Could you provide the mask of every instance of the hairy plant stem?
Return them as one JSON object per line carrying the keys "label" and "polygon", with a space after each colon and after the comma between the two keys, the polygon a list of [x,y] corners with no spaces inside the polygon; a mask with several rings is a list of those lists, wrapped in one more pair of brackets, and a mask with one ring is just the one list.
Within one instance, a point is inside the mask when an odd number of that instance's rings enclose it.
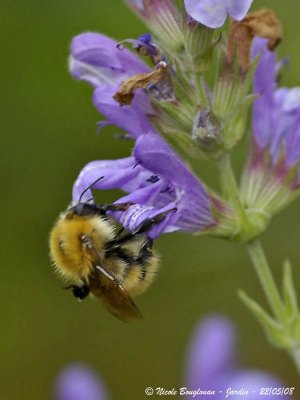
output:
{"label": "hairy plant stem", "polygon": [[259,240],[255,240],[247,243],[247,249],[256,273],[258,277],[267,299],[271,309],[276,317],[280,322],[285,323],[286,315],[285,308],[278,290],[268,263],[261,244]]}
{"label": "hairy plant stem", "polygon": [[[256,240],[251,240],[246,243],[247,250],[269,305],[278,322],[286,326],[288,324],[285,306],[277,287],[267,260],[262,246],[259,240],[255,239]],[[237,182],[234,173],[232,169],[229,155],[225,154],[218,161],[223,192],[224,197],[232,203],[236,210],[238,219],[241,226],[243,223],[248,224],[246,212],[241,201]],[[299,375],[300,373],[300,347],[295,347],[289,350],[289,354],[293,360]]]}
{"label": "hairy plant stem", "polygon": [[[258,240],[254,240],[247,243],[247,247],[249,255],[256,272],[274,315],[282,322],[284,321],[285,317],[284,305],[283,304],[274,280],[269,266],[262,247]],[[238,187],[234,173],[231,166],[230,158],[228,154],[224,154],[219,161],[221,180],[224,195],[235,207],[240,225],[246,224],[247,226],[248,223],[244,208],[241,202]]]}
{"label": "hairy plant stem", "polygon": [[[278,290],[268,263],[261,244],[258,240],[254,240],[247,244],[247,250],[255,270],[271,309],[272,309],[274,315],[281,324],[285,326],[288,326],[287,316],[284,304]],[[297,371],[300,375],[300,350],[299,346],[296,346],[288,351],[295,365]]]}
{"label": "hairy plant stem", "polygon": [[232,203],[235,208],[237,214],[238,220],[240,224],[247,223],[246,220],[247,220],[244,208],[241,202],[237,182],[231,165],[230,156],[226,153],[219,158],[218,163],[220,174],[222,189],[224,197]]}

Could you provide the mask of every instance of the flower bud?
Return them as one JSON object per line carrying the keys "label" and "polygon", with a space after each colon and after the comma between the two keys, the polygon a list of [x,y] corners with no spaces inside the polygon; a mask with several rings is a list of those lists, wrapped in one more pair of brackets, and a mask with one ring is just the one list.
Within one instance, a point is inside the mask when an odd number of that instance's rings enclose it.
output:
{"label": "flower bud", "polygon": [[200,147],[209,152],[213,152],[217,151],[220,147],[222,143],[221,132],[221,123],[211,111],[203,107],[197,114],[194,120],[192,135],[192,138]]}

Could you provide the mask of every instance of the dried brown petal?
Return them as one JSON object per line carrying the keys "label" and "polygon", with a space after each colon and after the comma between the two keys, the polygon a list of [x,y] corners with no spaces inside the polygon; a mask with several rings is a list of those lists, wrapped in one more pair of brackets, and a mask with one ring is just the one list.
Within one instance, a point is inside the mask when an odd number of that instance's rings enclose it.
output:
{"label": "dried brown petal", "polygon": [[282,27],[274,12],[269,9],[262,9],[249,14],[240,22],[236,21],[232,22],[227,51],[228,60],[232,61],[236,52],[238,60],[243,72],[247,71],[249,64],[251,43],[255,36],[268,39],[268,46],[270,50],[273,50],[280,42],[282,38]]}
{"label": "dried brown petal", "polygon": [[159,62],[155,67],[153,71],[149,73],[142,73],[134,75],[122,82],[120,86],[119,90],[114,96],[114,98],[121,106],[126,105],[130,105],[134,97],[134,91],[141,88],[144,89],[150,84],[155,84],[159,82],[166,77],[167,69],[167,64],[164,62]]}
{"label": "dried brown petal", "polygon": [[269,9],[262,9],[255,12],[249,14],[244,20],[244,25],[248,28],[251,33],[253,37],[257,36],[268,39],[268,46],[270,50],[274,50],[275,48],[280,42],[282,38],[282,27],[280,22],[277,18],[275,13]]}

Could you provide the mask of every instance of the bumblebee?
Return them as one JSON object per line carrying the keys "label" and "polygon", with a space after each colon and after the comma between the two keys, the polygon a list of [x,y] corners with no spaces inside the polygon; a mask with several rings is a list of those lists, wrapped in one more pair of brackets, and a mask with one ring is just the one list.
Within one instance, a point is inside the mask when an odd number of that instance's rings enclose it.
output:
{"label": "bumblebee", "polygon": [[132,298],[142,293],[152,282],[159,267],[159,256],[153,249],[153,241],[146,235],[152,226],[162,221],[169,211],[161,213],[150,219],[146,219],[135,232],[124,233],[124,228],[117,232],[116,225],[112,219],[107,215],[107,211],[125,211],[133,204],[129,203],[102,205],[79,202],[60,215],[50,234],[50,255],[57,273],[70,283],[67,288],[72,290],[75,297],[82,301],[90,293],[102,302],[105,307],[116,317],[125,322],[141,318],[141,313]]}

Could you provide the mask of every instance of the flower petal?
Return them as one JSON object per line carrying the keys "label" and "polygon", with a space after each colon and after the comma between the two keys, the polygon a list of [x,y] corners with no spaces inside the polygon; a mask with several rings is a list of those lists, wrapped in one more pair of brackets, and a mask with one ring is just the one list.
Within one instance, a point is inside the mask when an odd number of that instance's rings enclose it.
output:
{"label": "flower petal", "polygon": [[140,72],[149,72],[150,70],[137,56],[125,48],[121,49],[117,47],[117,42],[103,35],[95,33],[85,33],[75,37],[71,44],[70,71],[73,76],[77,79],[85,80],[89,83],[96,87],[104,83],[108,83],[115,85],[119,83],[127,77]]}
{"label": "flower petal", "polygon": [[131,105],[129,106],[120,106],[118,102],[113,97],[118,90],[118,87],[103,84],[96,89],[93,96],[94,104],[98,111],[108,119],[110,123],[115,125],[126,131],[132,138],[137,138],[139,135],[147,133],[155,133],[155,131],[144,112],[151,110],[151,106],[145,93],[139,91],[136,95]]}
{"label": "flower petal", "polygon": [[274,112],[275,106],[273,93],[275,88],[275,62],[276,64],[275,54],[267,49],[267,39],[254,38],[252,49],[252,59],[260,54],[261,54],[254,76],[254,92],[259,95],[257,99],[255,99],[253,109],[253,127],[255,138],[260,148],[265,148],[270,142],[275,128],[274,123]]}
{"label": "flower petal", "polygon": [[224,0],[185,0],[185,7],[188,14],[195,20],[208,27],[213,28],[221,27],[224,23],[227,16],[226,4]]}
{"label": "flower petal", "polygon": [[284,112],[289,112],[298,111],[300,107],[300,88],[298,87],[293,88],[289,89],[284,87],[281,88],[276,90],[275,97],[276,95],[276,103],[282,105],[282,108]]}
{"label": "flower petal", "polygon": [[198,231],[215,223],[210,212],[210,201],[207,193],[196,177],[186,168],[184,164],[163,139],[156,135],[143,135],[137,140],[134,152],[135,156],[113,161],[95,161],[88,164],[82,170],[73,187],[73,202],[86,201],[92,198],[91,190],[85,190],[89,187],[101,190],[118,188],[128,193],[115,202],[131,202],[135,204],[123,212],[113,213],[126,229],[136,231],[145,218],[150,218],[164,211],[173,210],[158,224],[150,230],[149,235],[154,238],[164,232],[170,232],[175,230]]}
{"label": "flower petal", "polygon": [[[233,390],[239,390],[243,389],[248,391],[247,400],[257,400],[261,398],[261,394],[260,393],[262,388],[274,388],[275,390],[274,395],[270,394],[269,393],[268,398],[278,399],[278,392],[276,396],[277,389],[283,386],[281,382],[271,375],[267,373],[253,370],[241,370],[232,377],[226,384],[226,388],[230,388]],[[290,398],[290,396],[283,396],[285,399],[286,397]]]}
{"label": "flower petal", "polygon": [[243,19],[246,15],[253,1],[254,0],[227,0],[226,3],[226,8],[229,15],[234,19],[239,21]]}
{"label": "flower petal", "polygon": [[83,194],[84,191],[98,179],[103,178],[93,185],[92,188],[100,188],[103,190],[107,189],[124,188],[129,181],[137,177],[140,171],[140,168],[135,168],[136,162],[133,157],[130,157],[117,160],[108,160],[94,161],[87,164],[81,171],[73,186],[73,202],[76,203],[80,201],[85,202],[89,200],[92,196],[90,189]]}
{"label": "flower petal", "polygon": [[267,40],[255,38],[252,49],[253,57],[261,53],[254,78],[254,90],[261,95],[254,101],[253,124],[254,133],[256,141],[260,148],[268,148],[272,158],[273,164],[276,164],[280,156],[283,145],[285,145],[286,155],[286,165],[289,167],[297,163],[300,158],[299,141],[299,135],[300,93],[300,88],[296,87],[291,89],[285,88],[276,89],[276,80],[277,68],[275,54],[267,49]]}
{"label": "flower petal", "polygon": [[[153,239],[157,237],[163,233],[172,232],[179,229],[178,228],[175,223],[177,218],[176,214],[175,203],[170,203],[165,206],[161,208],[157,208],[145,206],[142,206],[138,204],[131,206],[126,212],[122,213],[115,213],[119,221],[128,231],[134,231],[138,229],[145,220],[151,219],[161,213],[168,212],[165,217],[160,223],[156,224],[147,232],[147,236]],[[117,202],[126,202],[132,200],[131,195],[122,198]]]}
{"label": "flower petal", "polygon": [[81,364],[73,364],[62,370],[55,384],[55,398],[58,400],[107,400],[108,398],[107,391],[103,383],[95,373],[94,371]]}
{"label": "flower petal", "polygon": [[195,231],[200,230],[215,223],[210,211],[210,200],[206,191],[200,182],[186,166],[178,156],[162,138],[157,135],[143,135],[138,138],[134,151],[134,155],[137,161],[146,169],[162,177],[166,183],[167,187],[173,191],[174,200],[176,203],[178,219],[176,223],[180,230]]}
{"label": "flower petal", "polygon": [[235,343],[235,334],[233,326],[227,319],[219,316],[214,316],[206,319],[200,324],[195,329],[188,352],[187,367],[187,384],[189,388],[217,389],[216,384],[220,385],[224,382],[224,378],[230,375],[234,371]]}
{"label": "flower petal", "polygon": [[289,131],[286,138],[286,163],[287,167],[291,167],[296,164],[299,163],[300,159],[300,108],[298,108],[298,110],[297,114],[293,119],[293,123],[290,127]]}

